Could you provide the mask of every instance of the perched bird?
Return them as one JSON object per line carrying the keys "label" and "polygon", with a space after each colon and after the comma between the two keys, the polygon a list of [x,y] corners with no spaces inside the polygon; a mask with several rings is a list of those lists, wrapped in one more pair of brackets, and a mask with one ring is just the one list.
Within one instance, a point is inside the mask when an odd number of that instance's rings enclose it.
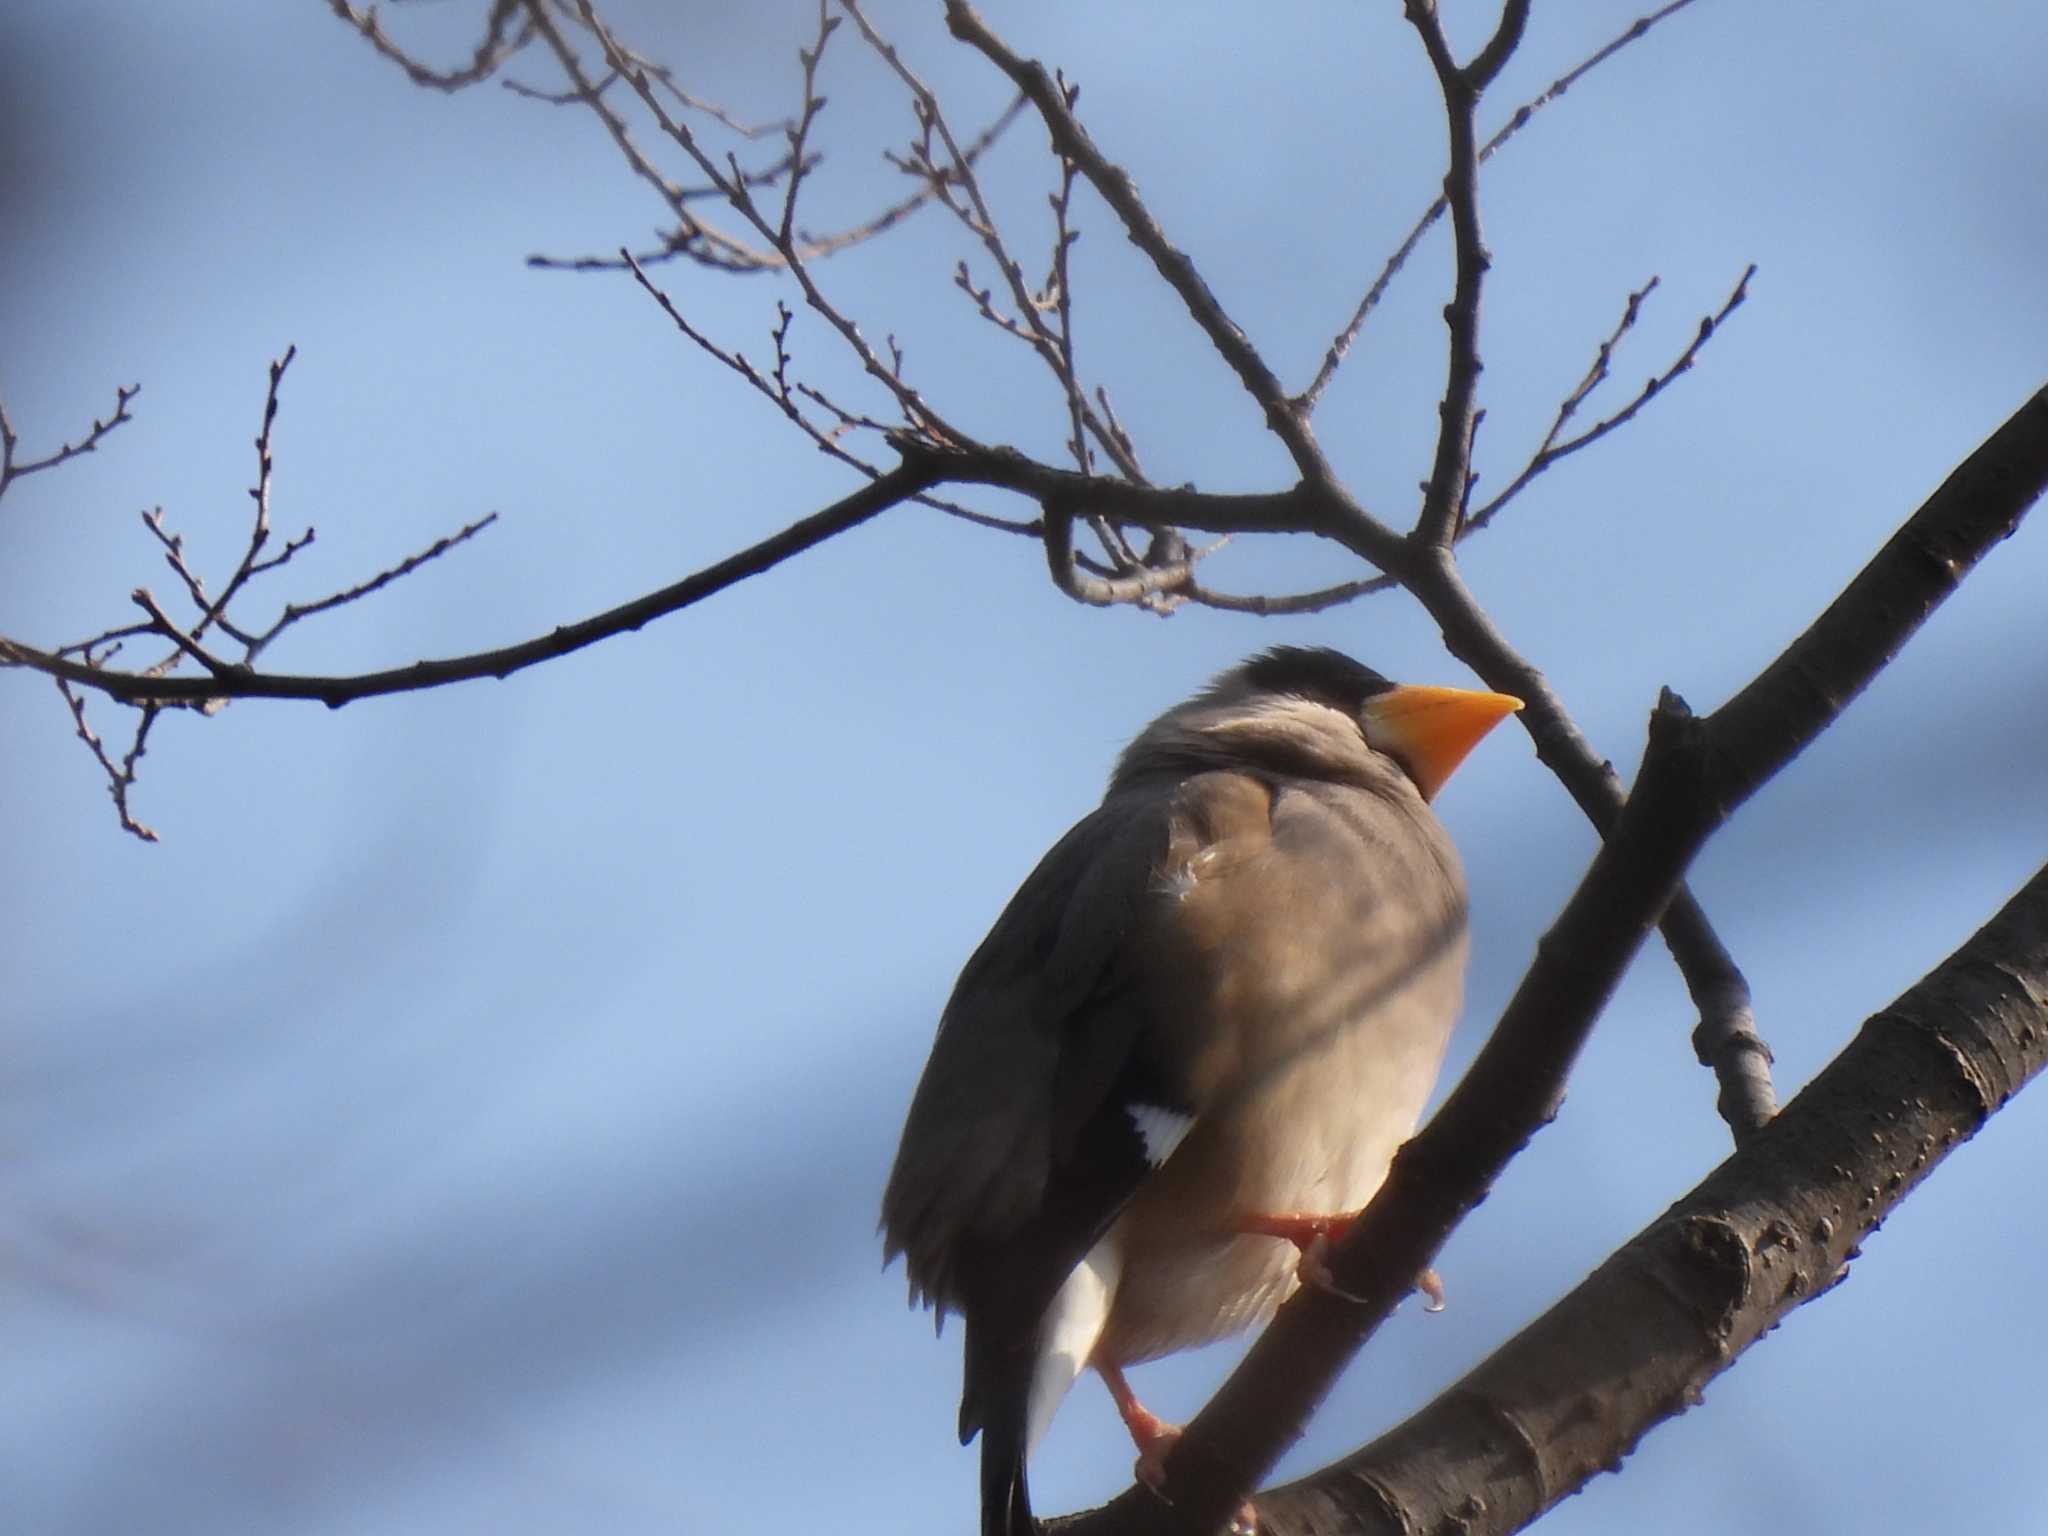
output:
{"label": "perched bird", "polygon": [[1034,1530],[1023,1465],[1067,1390],[1089,1364],[1104,1377],[1140,1450],[1139,1474],[1156,1485],[1176,1430],[1148,1413],[1127,1387],[1123,1367],[1240,1331],[1267,1318],[1298,1283],[1302,1251],[1370,1201],[1429,1096],[1461,1000],[1466,901],[1459,861],[1428,803],[1470,748],[1520,701],[1498,694],[1398,685],[1331,649],[1277,648],[1252,657],[1150,724],[1120,756],[1101,805],[1062,837],[1025,881],[958,978],[912,1104],[881,1209],[886,1256],[906,1255],[912,1298],[965,1318],[961,1443],[982,1434],[982,1536],[1027,1536]]}

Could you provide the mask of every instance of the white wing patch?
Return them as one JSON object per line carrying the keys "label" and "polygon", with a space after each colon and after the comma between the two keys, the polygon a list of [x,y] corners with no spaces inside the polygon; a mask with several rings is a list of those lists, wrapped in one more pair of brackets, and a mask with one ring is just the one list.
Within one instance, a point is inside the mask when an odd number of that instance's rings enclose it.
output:
{"label": "white wing patch", "polygon": [[1124,1107],[1125,1111],[1143,1142],[1146,1160],[1155,1169],[1165,1163],[1193,1126],[1195,1117],[1184,1112],[1154,1104],[1134,1103]]}
{"label": "white wing patch", "polygon": [[1064,1396],[1086,1366],[1107,1319],[1121,1271],[1121,1247],[1116,1232],[1105,1235],[1073,1271],[1053,1298],[1041,1323],[1038,1355],[1027,1404],[1027,1454],[1036,1448]]}

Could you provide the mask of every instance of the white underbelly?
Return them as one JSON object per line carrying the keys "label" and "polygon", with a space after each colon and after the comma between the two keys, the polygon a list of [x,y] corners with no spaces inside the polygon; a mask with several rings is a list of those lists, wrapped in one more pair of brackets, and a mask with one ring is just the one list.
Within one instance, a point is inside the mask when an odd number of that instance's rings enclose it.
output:
{"label": "white underbelly", "polygon": [[1121,1264],[1100,1348],[1106,1357],[1127,1364],[1225,1337],[1264,1322],[1295,1287],[1299,1253],[1287,1240],[1242,1234],[1245,1215],[1339,1215],[1357,1213],[1376,1195],[1401,1144],[1411,1135],[1435,1080],[1443,1038],[1379,1031],[1372,1050],[1344,1040],[1290,1065],[1241,1101],[1201,1120],[1164,1166],[1150,1178],[1113,1229]]}

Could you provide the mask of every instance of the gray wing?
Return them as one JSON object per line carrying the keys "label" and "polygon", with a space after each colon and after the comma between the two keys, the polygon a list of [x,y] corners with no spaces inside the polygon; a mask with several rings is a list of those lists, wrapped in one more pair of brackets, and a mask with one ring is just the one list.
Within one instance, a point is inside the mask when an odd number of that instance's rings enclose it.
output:
{"label": "gray wing", "polygon": [[[881,1209],[886,1255],[906,1255],[913,1296],[943,1308],[962,1305],[960,1268],[982,1254],[1013,1247],[1029,1227],[1037,1229],[1027,1247],[1049,1265],[1070,1250],[1061,1278],[1145,1172],[1143,1139],[1134,1125],[1093,1124],[1127,1066],[1144,1021],[1125,944],[1170,841],[1174,797],[1170,789],[1119,794],[1068,832],[1028,877],[963,970],[941,1020],[932,1053],[913,1100]],[[1090,1145],[1088,1157],[1076,1159],[1082,1140],[1113,1142],[1120,1128],[1130,1146]],[[1045,1232],[1050,1206],[1061,1208],[1060,1234]],[[1074,1187],[1077,1166],[1088,1189]]]}

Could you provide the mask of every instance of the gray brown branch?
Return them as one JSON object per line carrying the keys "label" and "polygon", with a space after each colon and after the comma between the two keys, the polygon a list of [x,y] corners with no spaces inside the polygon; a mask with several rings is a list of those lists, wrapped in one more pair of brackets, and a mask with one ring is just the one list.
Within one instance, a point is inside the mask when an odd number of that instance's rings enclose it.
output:
{"label": "gray brown branch", "polygon": [[1455,277],[1452,297],[1443,314],[1449,335],[1447,378],[1439,405],[1439,434],[1413,537],[1421,543],[1447,548],[1455,539],[1470,479],[1473,440],[1477,425],[1477,389],[1482,366],[1478,343],[1483,282],[1492,260],[1484,245],[1479,220],[1476,113],[1480,95],[1518,41],[1526,15],[1526,0],[1510,0],[1494,39],[1468,69],[1457,66],[1432,0],[1407,0],[1405,14],[1420,36],[1437,78],[1445,109],[1450,153],[1443,194],[1452,222]]}
{"label": "gray brown branch", "polygon": [[[1341,330],[1334,337],[1315,376],[1296,398],[1297,405],[1312,412],[1339,370],[1365,324],[1426,233],[1445,215],[1450,204],[1440,194],[1417,220],[1387,260]],[[1477,159],[1482,165],[1521,131],[1541,110],[1563,97],[1576,82],[1671,16],[1691,4],[1693,0],[1672,0],[1661,8],[1636,20],[1633,24],[1514,111],[1507,122],[1479,148]]]}
{"label": "gray brown branch", "polygon": [[485,678],[501,678],[676,612],[845,531],[926,489],[935,479],[927,465],[907,462],[838,502],[725,559],[664,588],[526,642],[486,652],[352,676],[302,676],[264,672],[230,665],[221,674],[204,678],[144,675],[89,665],[0,637],[0,665],[26,667],[129,703],[197,703],[220,697],[311,700],[337,708],[356,700]]}
{"label": "gray brown branch", "polygon": [[1024,59],[1009,48],[966,0],[946,0],[947,25],[954,35],[984,55],[1029,98],[1049,130],[1056,154],[1073,163],[1123,224],[1129,240],[1146,255],[1262,411],[1267,426],[1282,440],[1305,479],[1327,482],[1335,479],[1311,431],[1308,414],[1296,406],[1243,330],[1231,319],[1186,252],[1174,245],[1138,193],[1129,174],[1106,158],[1075,114],[1065,89],[1040,62]]}
{"label": "gray brown branch", "polygon": [[1788,1316],[1846,1279],[1863,1243],[1908,1195],[2048,1064],[2048,868],[2043,869],[1974,937],[1864,1027],[1771,1124],[1528,1328],[1407,1421],[1350,1457],[1259,1498],[1262,1529],[1270,1536],[1398,1536],[1453,1528],[1468,1536],[1518,1531],[1604,1470],[1651,1429],[1697,1402],[1710,1383]]}
{"label": "gray brown branch", "polygon": [[107,436],[132,419],[129,407],[140,391],[140,385],[117,387],[116,408],[106,419],[94,418],[88,431],[75,441],[62,443],[54,450],[38,459],[24,460],[18,457],[19,439],[4,403],[0,401],[0,497],[18,480],[56,468],[75,458],[95,452]]}
{"label": "gray brown branch", "polygon": [[1553,1116],[1571,1066],[1613,988],[1704,842],[1747,798],[1834,720],[1986,553],[2011,534],[2048,484],[2048,388],[2027,403],[1947,479],[1804,634],[1718,712],[1699,720],[1668,690],[1651,719],[1650,740],[1634,790],[1580,886],[1540,944],[1536,959],[1472,1067],[1430,1123],[1398,1155],[1384,1189],[1331,1257],[1336,1286],[1352,1300],[1307,1287],[1282,1310],[1220,1392],[1193,1422],[1167,1465],[1172,1507],[1145,1496],[1111,1505],[1087,1531],[1216,1530],[1297,1434],[1344,1365],[1414,1285],[1452,1230],[1484,1196],[1508,1160]]}

